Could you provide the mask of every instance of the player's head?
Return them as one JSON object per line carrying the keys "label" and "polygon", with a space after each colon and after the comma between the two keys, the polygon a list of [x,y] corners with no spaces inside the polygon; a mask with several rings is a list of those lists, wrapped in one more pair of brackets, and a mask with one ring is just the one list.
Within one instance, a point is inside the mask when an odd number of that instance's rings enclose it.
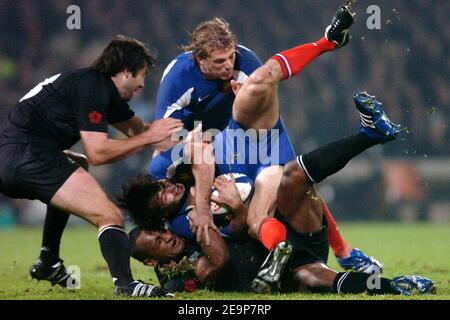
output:
{"label": "player's head", "polygon": [[128,101],[132,98],[134,93],[144,87],[145,78],[149,70],[155,66],[155,56],[145,44],[135,39],[127,37],[122,35],[118,35],[111,41],[100,56],[95,61],[91,66],[92,69],[96,70],[109,77],[111,77],[118,90],[120,95],[123,100]]}
{"label": "player's head", "polygon": [[156,228],[160,228],[164,220],[173,214],[177,213],[182,204],[185,192],[185,187],[179,183],[174,183],[168,180],[157,180],[148,175],[141,175],[136,177],[130,182],[122,186],[122,195],[117,197],[119,206],[120,206],[128,211],[134,223],[139,226],[151,229]]}
{"label": "player's head", "polygon": [[170,231],[157,229],[150,230],[137,227],[130,231],[129,235],[131,246],[131,256],[137,260],[142,262],[147,265],[154,265],[157,263],[163,264],[175,259],[182,254],[185,248],[185,241]]}
{"label": "player's head", "polygon": [[236,44],[237,40],[235,35],[231,30],[228,22],[221,18],[214,18],[214,19],[202,22],[197,27],[192,34],[192,43],[188,46],[184,46],[183,49],[188,50],[192,50],[194,58],[204,75],[209,79],[214,79],[231,80],[233,69],[236,57]]}

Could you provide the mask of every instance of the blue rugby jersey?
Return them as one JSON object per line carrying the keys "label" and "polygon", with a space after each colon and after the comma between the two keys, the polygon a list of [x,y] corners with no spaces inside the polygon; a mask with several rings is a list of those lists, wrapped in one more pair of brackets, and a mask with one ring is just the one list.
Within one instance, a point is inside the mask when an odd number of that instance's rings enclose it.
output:
{"label": "blue rugby jersey", "polygon": [[[273,165],[284,165],[288,162],[295,159],[295,153],[281,118],[280,117],[273,129],[276,131],[269,131],[265,138],[252,139],[247,136],[245,130],[235,121],[232,119],[227,127],[214,137],[214,150],[216,162],[216,176],[228,173],[240,173],[244,174],[254,181],[262,170]],[[155,157],[150,164],[150,174],[157,179],[174,179],[180,171],[177,170],[183,167],[182,171],[190,170],[189,165],[183,163],[183,148],[179,145]],[[170,230],[180,236],[190,239],[194,239],[194,236],[190,230],[189,221],[186,215],[186,203],[185,203],[177,216],[171,220],[167,221],[167,225]],[[231,239],[233,235],[229,227],[229,220],[225,219],[217,220],[215,218],[215,223],[219,228],[223,237]]]}
{"label": "blue rugby jersey", "polygon": [[[202,121],[204,131],[212,128],[220,130],[226,127],[232,115],[232,107],[235,96],[231,88],[229,81],[217,80],[207,80],[201,73],[199,68],[195,63],[192,52],[186,52],[177,56],[165,69],[157,95],[155,120],[170,117],[182,120],[185,129],[193,130],[195,121]],[[252,72],[262,65],[261,61],[255,53],[244,46],[238,45],[235,64],[232,78],[243,83]]]}

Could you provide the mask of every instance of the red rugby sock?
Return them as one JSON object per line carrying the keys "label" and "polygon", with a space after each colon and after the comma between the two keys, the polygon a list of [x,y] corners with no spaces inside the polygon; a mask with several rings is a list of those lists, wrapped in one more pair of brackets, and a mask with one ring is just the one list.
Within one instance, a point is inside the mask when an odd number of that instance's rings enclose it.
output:
{"label": "red rugby sock", "polygon": [[258,233],[258,239],[268,250],[272,250],[276,245],[282,241],[286,240],[287,233],[286,228],[280,221],[274,218],[266,218],[261,224]]}
{"label": "red rugby sock", "polygon": [[303,70],[303,68],[319,56],[325,52],[332,51],[336,45],[333,41],[329,41],[324,37],[318,41],[313,43],[305,44],[292,48],[277,54],[271,58],[277,60],[281,67],[283,75],[283,81],[298,74]]}
{"label": "red rugby sock", "polygon": [[352,250],[352,248],[345,240],[340,233],[339,229],[325,201],[322,200],[326,219],[328,223],[328,233],[329,243],[334,253],[337,258],[344,258],[348,256]]}

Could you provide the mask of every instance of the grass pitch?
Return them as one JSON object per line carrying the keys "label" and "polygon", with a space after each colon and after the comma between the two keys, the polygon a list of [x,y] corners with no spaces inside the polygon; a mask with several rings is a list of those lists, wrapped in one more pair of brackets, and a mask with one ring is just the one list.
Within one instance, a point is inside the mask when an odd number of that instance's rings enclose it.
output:
{"label": "grass pitch", "polygon": [[[407,297],[401,296],[380,296],[372,297],[365,295],[307,294],[258,295],[246,293],[222,294],[202,290],[192,293],[178,294],[175,299],[203,299],[252,300],[263,299],[286,300],[313,300],[324,299],[328,300],[355,299],[371,300],[396,299],[441,299],[450,300],[450,224],[411,224],[389,223],[370,223],[364,224],[349,223],[341,225],[341,230],[349,243],[380,260],[384,265],[384,276],[393,277],[398,275],[415,274],[431,278],[437,287],[437,294]],[[37,282],[30,280],[28,270],[39,252],[41,241],[41,228],[22,228],[7,230],[0,230],[0,300],[10,299],[15,300],[24,299],[42,300],[98,300],[113,299],[111,278],[99,248],[96,229],[88,227],[67,228],[63,237],[61,252],[66,266],[73,265],[79,266],[81,271],[81,290],[71,291],[53,287],[47,282]],[[135,278],[146,281],[157,282],[152,269],[132,261],[132,267]],[[334,256],[330,253],[329,265],[339,271]]]}

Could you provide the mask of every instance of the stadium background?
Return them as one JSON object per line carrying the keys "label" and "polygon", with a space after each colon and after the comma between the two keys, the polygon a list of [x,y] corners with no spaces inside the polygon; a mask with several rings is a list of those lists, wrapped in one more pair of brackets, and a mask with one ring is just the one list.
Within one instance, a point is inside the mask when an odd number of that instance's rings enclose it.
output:
{"label": "stadium background", "polygon": [[[338,221],[355,220],[385,220],[450,222],[450,199],[449,88],[450,62],[448,58],[450,1],[411,0],[361,1],[355,1],[354,8],[358,15],[352,31],[352,39],[347,48],[323,56],[306,69],[302,75],[281,85],[280,94],[282,114],[298,153],[306,151],[339,137],[353,133],[359,121],[351,100],[352,93],[365,89],[379,97],[384,103],[391,118],[405,127],[404,133],[395,143],[375,148],[354,160],[348,168],[320,186],[321,193],[329,202]],[[148,77],[145,90],[131,105],[146,120],[152,120],[156,91],[164,68],[180,51],[177,46],[189,43],[189,34],[199,22],[217,16],[226,18],[242,44],[252,49],[264,60],[274,53],[298,44],[318,40],[341,1],[318,0],[314,1],[279,0],[215,1],[198,0],[184,1],[101,1],[97,0],[75,1],[58,0],[32,1],[0,0],[0,112],[4,113],[30,89],[47,77],[65,70],[88,66],[115,34],[120,33],[146,41],[157,52],[159,68]],[[118,164],[92,168],[93,173],[112,197],[120,190],[120,184],[135,175],[147,171],[150,154],[149,150]],[[18,224],[42,224],[45,208],[37,202],[7,199],[0,194],[0,228],[8,228]],[[66,27],[67,7],[76,3],[81,9],[81,30],[70,30]],[[381,30],[369,30],[366,25],[368,6],[373,4],[381,7]],[[79,219],[71,218],[71,224],[79,223]]]}

